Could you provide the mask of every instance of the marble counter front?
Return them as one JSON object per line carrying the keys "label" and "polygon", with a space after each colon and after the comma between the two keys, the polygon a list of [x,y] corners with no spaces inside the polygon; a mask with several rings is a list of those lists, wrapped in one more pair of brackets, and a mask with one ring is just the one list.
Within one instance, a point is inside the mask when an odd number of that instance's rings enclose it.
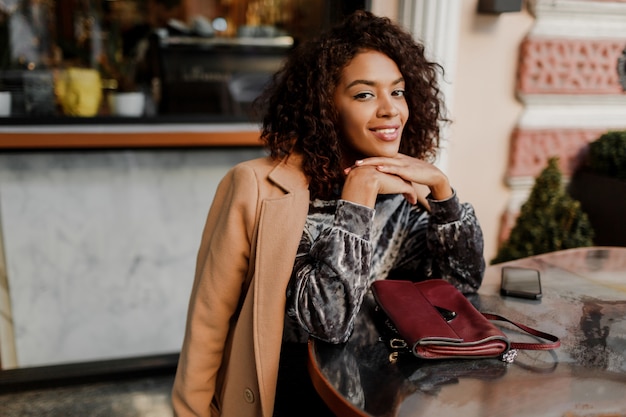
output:
{"label": "marble counter front", "polygon": [[5,266],[1,272],[6,277],[2,290],[5,297],[0,299],[2,314],[0,349],[2,368],[28,367],[155,354],[178,351],[182,342],[187,305],[202,228],[218,182],[227,170],[237,162],[263,155],[260,147],[138,149],[30,151],[7,151],[0,154],[0,220]]}

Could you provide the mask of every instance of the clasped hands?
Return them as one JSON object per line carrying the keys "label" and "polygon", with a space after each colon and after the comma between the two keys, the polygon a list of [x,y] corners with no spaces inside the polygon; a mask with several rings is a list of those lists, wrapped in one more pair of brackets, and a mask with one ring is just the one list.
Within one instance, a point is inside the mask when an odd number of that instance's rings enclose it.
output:
{"label": "clasped hands", "polygon": [[342,193],[341,199],[374,208],[378,194],[402,194],[412,204],[416,204],[419,198],[430,192],[432,198],[436,200],[444,200],[452,196],[453,192],[447,177],[440,169],[428,162],[399,153],[394,157],[371,157],[359,160],[353,165],[344,170],[346,178]]}

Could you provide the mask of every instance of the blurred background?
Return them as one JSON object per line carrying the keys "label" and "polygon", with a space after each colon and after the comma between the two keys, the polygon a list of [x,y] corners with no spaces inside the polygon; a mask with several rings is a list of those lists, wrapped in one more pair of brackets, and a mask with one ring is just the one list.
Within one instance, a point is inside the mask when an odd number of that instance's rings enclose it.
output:
{"label": "blurred background", "polygon": [[[584,162],[590,143],[606,132],[626,130],[626,107],[624,53],[626,45],[626,1],[586,0],[486,1],[482,0],[348,1],[296,0],[0,0],[0,331],[0,369],[10,370],[177,353],[181,344],[199,237],[216,184],[228,168],[242,160],[260,156],[257,120],[248,107],[291,47],[362,7],[400,22],[425,44],[428,56],[444,65],[443,88],[452,123],[444,131],[444,144],[436,163],[447,173],[461,200],[473,203],[485,236],[485,258],[489,263],[508,236],[537,176],[555,156],[566,184]],[[621,190],[613,198],[626,200]]]}

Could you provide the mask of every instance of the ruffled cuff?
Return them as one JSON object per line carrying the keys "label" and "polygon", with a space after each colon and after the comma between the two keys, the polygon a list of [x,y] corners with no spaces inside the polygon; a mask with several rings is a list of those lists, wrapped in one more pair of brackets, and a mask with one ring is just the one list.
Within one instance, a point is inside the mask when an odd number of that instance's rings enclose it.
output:
{"label": "ruffled cuff", "polygon": [[442,224],[454,222],[460,220],[462,212],[462,206],[459,201],[455,190],[453,188],[453,194],[448,199],[442,200],[434,200],[430,194],[426,197],[430,206],[432,219],[435,223]]}

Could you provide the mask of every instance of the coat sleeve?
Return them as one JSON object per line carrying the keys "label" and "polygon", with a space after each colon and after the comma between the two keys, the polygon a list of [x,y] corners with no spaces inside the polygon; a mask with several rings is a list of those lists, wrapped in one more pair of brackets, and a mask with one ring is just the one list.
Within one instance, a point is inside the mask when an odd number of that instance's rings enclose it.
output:
{"label": "coat sleeve", "polygon": [[258,182],[252,169],[241,166],[237,166],[227,173],[218,186],[203,232],[197,259],[195,277],[190,297],[185,334],[172,392],[172,403],[176,417],[209,416],[211,403],[215,393],[217,373],[222,362],[231,318],[237,313],[249,271],[250,250],[258,195]]}

